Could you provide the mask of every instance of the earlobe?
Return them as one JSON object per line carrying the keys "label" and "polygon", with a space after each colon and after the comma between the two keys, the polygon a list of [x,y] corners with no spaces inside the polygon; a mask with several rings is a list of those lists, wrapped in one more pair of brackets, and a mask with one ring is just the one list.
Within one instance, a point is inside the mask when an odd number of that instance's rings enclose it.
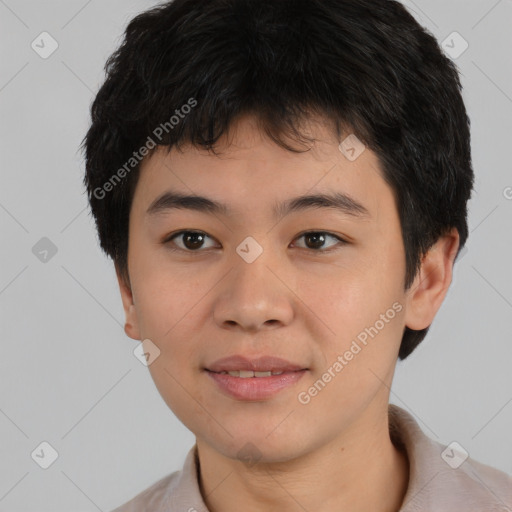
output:
{"label": "earlobe", "polygon": [[126,316],[124,330],[127,336],[137,341],[141,341],[141,337],[139,332],[137,316],[135,306],[136,305],[132,304],[129,306],[129,310]]}
{"label": "earlobe", "polygon": [[458,231],[454,228],[448,233],[440,237],[424,256],[422,262],[420,270],[407,293],[408,297],[405,318],[406,326],[414,330],[421,330],[430,326],[445,297],[452,280],[452,271],[460,240]]}
{"label": "earlobe", "polygon": [[140,341],[141,339],[138,324],[137,312],[134,304],[132,291],[130,286],[123,277],[118,269],[116,267],[116,273],[120,290],[125,316],[125,321],[124,330],[127,336],[135,340]]}

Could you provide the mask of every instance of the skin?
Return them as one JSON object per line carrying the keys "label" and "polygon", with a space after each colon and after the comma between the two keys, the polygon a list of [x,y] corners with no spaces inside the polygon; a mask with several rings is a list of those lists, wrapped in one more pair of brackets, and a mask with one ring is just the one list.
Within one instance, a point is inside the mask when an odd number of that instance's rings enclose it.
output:
{"label": "skin", "polygon": [[[200,464],[200,487],[207,506],[212,512],[247,510],[398,511],[408,486],[408,459],[391,442],[388,429],[388,399],[404,326],[419,330],[431,324],[448,290],[459,239],[456,229],[441,237],[425,256],[413,286],[404,292],[405,254],[393,192],[382,177],[378,159],[368,148],[352,163],[338,150],[338,142],[325,124],[311,118],[305,128],[317,141],[309,152],[295,154],[280,147],[263,135],[254,117],[241,117],[218,143],[219,156],[187,145],[182,152],[158,150],[143,162],[130,214],[128,262],[129,285],[117,273],[126,316],[125,333],[135,340],[150,339],[162,352],[148,368],[162,397],[183,424],[196,435]],[[237,400],[222,393],[203,369],[217,359],[236,354],[249,356],[276,355],[309,369],[299,382],[270,398],[258,401]],[[328,209],[314,208],[274,220],[270,212],[274,202],[308,193],[335,191],[348,193],[368,209],[371,217],[360,218]],[[312,386],[350,346],[357,335],[376,322],[396,301],[403,307],[321,391],[306,404],[299,403],[298,394]],[[171,188],[187,194],[203,195],[229,205],[236,214],[229,216],[180,209],[149,215],[145,211],[160,194]],[[250,265],[237,254],[236,247],[249,235],[263,248],[263,253]],[[208,234],[194,254],[182,237],[163,243],[166,236],[181,230],[197,230]],[[329,232],[350,242],[343,245],[329,235],[318,249],[302,232]],[[239,461],[238,451],[249,443],[255,446],[254,461]]]}

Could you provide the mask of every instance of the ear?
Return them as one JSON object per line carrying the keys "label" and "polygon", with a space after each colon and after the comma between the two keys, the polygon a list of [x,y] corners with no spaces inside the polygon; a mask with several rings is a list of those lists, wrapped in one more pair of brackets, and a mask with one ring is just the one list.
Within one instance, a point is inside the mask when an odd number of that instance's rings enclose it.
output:
{"label": "ear", "polygon": [[422,262],[421,267],[413,283],[407,293],[405,321],[406,326],[414,330],[421,330],[430,326],[445,297],[452,280],[453,265],[459,245],[460,238],[457,229],[453,228],[450,232],[440,237],[424,256]]}
{"label": "ear", "polygon": [[129,337],[140,342],[141,339],[135,305],[134,305],[132,292],[130,284],[127,281],[122,275],[118,268],[116,266],[116,273],[122,299],[123,306],[125,313],[125,322],[124,331]]}

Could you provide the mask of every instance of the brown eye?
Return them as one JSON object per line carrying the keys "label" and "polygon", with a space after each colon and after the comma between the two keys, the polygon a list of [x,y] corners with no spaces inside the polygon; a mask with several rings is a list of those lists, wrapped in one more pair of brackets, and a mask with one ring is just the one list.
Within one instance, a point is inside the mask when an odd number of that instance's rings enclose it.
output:
{"label": "brown eye", "polygon": [[[203,232],[189,231],[182,231],[175,234],[171,237],[166,240],[166,243],[171,242],[179,248],[179,249],[187,251],[196,252],[200,249],[204,248],[203,245],[206,239],[212,239],[207,234]],[[181,243],[181,245],[174,241],[178,239]]]}
{"label": "brown eye", "polygon": [[[317,232],[312,231],[301,234],[297,239],[303,238],[305,241],[305,247],[302,248],[310,249],[317,252],[328,252],[330,248],[325,249],[325,245],[326,241],[330,238],[335,240],[342,245],[346,243],[344,240],[337,236],[330,233],[317,231]],[[325,250],[318,250],[323,249]]]}

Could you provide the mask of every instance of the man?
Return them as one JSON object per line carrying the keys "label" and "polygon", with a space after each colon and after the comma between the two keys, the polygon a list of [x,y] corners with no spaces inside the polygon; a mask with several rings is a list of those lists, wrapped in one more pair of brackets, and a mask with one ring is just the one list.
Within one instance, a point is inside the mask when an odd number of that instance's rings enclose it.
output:
{"label": "man", "polygon": [[[450,466],[441,456],[444,447],[427,438],[407,412],[387,402],[397,359],[406,359],[424,338],[450,286],[454,261],[467,239],[467,205],[473,185],[469,127],[456,68],[399,2],[370,0],[213,0],[206,2],[175,0],[137,16],[128,26],[123,43],[107,63],[107,77],[92,106],[92,124],[85,139],[87,188],[102,247],[114,259],[126,317],[126,335],[142,341],[150,372],[164,401],[196,438],[182,470],[164,478],[116,511],[145,510],[230,512],[236,510],[408,511],[505,510],[512,505],[512,478],[470,459]],[[461,458],[453,449],[447,458]]]}

